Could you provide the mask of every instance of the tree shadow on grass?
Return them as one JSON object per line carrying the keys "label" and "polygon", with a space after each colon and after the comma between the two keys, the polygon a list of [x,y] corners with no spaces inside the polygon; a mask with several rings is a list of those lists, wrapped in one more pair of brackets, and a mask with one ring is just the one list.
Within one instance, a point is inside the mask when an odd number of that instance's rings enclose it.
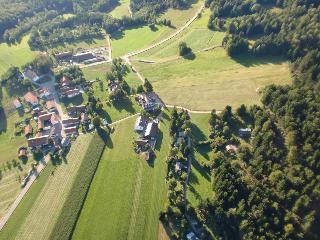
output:
{"label": "tree shadow on grass", "polygon": [[203,141],[207,140],[207,137],[203,132],[196,124],[192,123],[191,124],[191,130],[192,134],[195,138],[196,141]]}
{"label": "tree shadow on grass", "polygon": [[4,110],[1,106],[0,109],[0,134],[6,132],[7,130],[7,118]]}
{"label": "tree shadow on grass", "polygon": [[199,184],[199,182],[198,177],[193,173],[195,172],[191,171],[189,177],[189,184]]}
{"label": "tree shadow on grass", "polygon": [[192,191],[192,193],[195,197],[197,200],[201,200],[202,199],[201,196],[192,185],[189,185],[189,189],[191,193]]}
{"label": "tree shadow on grass", "polygon": [[232,59],[243,66],[247,67],[251,67],[256,66],[267,64],[274,64],[279,65],[286,61],[283,57],[279,56],[267,56],[263,57],[255,56],[252,54],[248,53],[246,54],[242,54],[235,56],[232,57]]}
{"label": "tree shadow on grass", "polygon": [[155,145],[155,150],[160,151],[161,149],[163,138],[163,132],[160,130],[159,130],[157,138],[156,147]]}
{"label": "tree shadow on grass", "polygon": [[102,110],[98,112],[99,116],[104,119],[108,121],[108,123],[111,123],[112,121],[110,116],[107,112],[106,110],[102,109]]}
{"label": "tree shadow on grass", "polygon": [[[210,169],[202,166],[199,163],[195,157],[192,162],[192,166],[205,178],[209,181],[211,180],[211,178]],[[199,147],[197,148],[197,152],[201,154],[206,160],[209,160],[209,156],[208,154],[211,150],[210,146],[208,144],[208,147],[204,146]]]}
{"label": "tree shadow on grass", "polygon": [[84,96],[80,95],[78,96],[77,96],[73,98],[70,99],[66,98],[68,99],[63,99],[62,101],[66,107],[70,106],[71,105],[81,105],[84,101],[83,97]]}
{"label": "tree shadow on grass", "polygon": [[182,56],[184,59],[189,60],[195,60],[196,59],[196,55],[192,52],[191,52],[187,54]]}
{"label": "tree shadow on grass", "polygon": [[135,109],[133,108],[133,104],[131,100],[128,98],[124,98],[126,99],[123,99],[119,101],[114,102],[113,105],[117,110],[121,112],[121,111],[125,110],[127,112],[132,113],[130,114],[135,113]]}

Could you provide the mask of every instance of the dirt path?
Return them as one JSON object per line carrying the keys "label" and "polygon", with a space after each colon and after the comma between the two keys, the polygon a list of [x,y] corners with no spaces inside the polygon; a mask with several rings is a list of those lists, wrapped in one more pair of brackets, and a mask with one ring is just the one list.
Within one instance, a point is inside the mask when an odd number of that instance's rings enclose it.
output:
{"label": "dirt path", "polygon": [[0,231],[1,231],[8,221],[11,216],[22,200],[25,195],[28,191],[43,169],[44,169],[48,162],[49,162],[50,158],[51,157],[47,156],[45,158],[40,161],[38,166],[37,167],[35,172],[33,173],[25,187],[24,187],[7,212],[0,222]]}
{"label": "dirt path", "polygon": [[115,125],[119,123],[127,120],[134,117],[139,115],[141,113],[136,113],[138,114],[131,115],[122,119],[119,120],[111,123],[110,126]]}

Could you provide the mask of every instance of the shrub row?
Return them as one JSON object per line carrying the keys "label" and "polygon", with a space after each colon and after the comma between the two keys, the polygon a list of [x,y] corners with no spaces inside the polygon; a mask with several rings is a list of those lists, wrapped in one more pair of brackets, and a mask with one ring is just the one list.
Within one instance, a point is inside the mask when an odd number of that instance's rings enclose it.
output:
{"label": "shrub row", "polygon": [[85,201],[88,191],[94,176],[104,149],[105,143],[97,133],[93,140],[88,144],[90,144],[79,169],[69,194],[67,197],[59,217],[56,223],[49,239],[56,240],[62,240],[71,239],[71,238],[83,205]]}

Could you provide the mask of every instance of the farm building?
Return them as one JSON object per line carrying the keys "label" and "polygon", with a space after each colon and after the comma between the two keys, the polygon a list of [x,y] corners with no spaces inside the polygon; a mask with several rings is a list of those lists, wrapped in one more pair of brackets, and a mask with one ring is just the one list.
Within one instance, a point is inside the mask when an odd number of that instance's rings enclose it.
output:
{"label": "farm building", "polygon": [[144,130],[146,127],[148,119],[142,116],[139,116],[136,121],[134,129],[135,131],[140,132],[144,131]]}
{"label": "farm building", "polygon": [[14,99],[13,103],[16,109],[21,109],[23,107],[19,99]]}
{"label": "farm building", "polygon": [[37,106],[39,103],[39,101],[37,95],[33,92],[28,92],[24,95],[24,99],[29,105],[33,106]]}
{"label": "farm building", "polygon": [[74,55],[73,57],[73,61],[79,63],[94,59],[97,57],[91,52],[85,52],[83,53],[79,53]]}
{"label": "farm building", "polygon": [[67,52],[63,52],[54,54],[54,58],[55,57],[57,61],[68,62],[71,60],[72,60],[73,54],[73,52],[71,51],[65,51]]}
{"label": "farm building", "polygon": [[28,147],[30,148],[34,148],[41,147],[47,145],[48,145],[49,141],[49,136],[47,135],[43,136],[41,136],[33,138],[29,138],[28,141]]}

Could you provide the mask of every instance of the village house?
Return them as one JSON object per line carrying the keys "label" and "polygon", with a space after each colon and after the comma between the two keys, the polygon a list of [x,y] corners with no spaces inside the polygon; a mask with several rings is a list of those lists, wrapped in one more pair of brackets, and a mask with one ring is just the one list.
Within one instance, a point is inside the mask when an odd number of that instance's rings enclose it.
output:
{"label": "village house", "polygon": [[54,100],[49,100],[47,101],[46,102],[46,109],[50,112],[56,111],[56,104]]}
{"label": "village house", "polygon": [[18,156],[20,159],[23,158],[27,158],[28,153],[27,148],[23,147],[21,147],[18,152]]}
{"label": "village house", "polygon": [[142,116],[139,116],[136,120],[135,126],[134,129],[136,132],[140,132],[144,131],[147,125],[148,119]]}
{"label": "village house", "polygon": [[71,127],[69,127],[64,129],[65,135],[68,136],[77,136],[78,134],[78,128],[75,126]]}
{"label": "village house", "polygon": [[76,106],[71,106],[67,108],[67,112],[69,116],[76,116],[80,115],[80,114],[85,112],[86,108],[86,106],[84,105],[80,105]]}
{"label": "village house", "polygon": [[146,130],[144,134],[144,137],[154,141],[155,140],[156,140],[158,132],[158,123],[154,121],[151,122],[147,124],[149,125],[147,125]]}
{"label": "village house", "polygon": [[24,95],[24,99],[30,106],[35,107],[38,105],[39,105],[39,101],[37,95],[33,92],[28,92]]}
{"label": "village house", "polygon": [[38,118],[38,130],[40,131],[44,130],[48,130],[52,128],[51,127],[59,123],[59,119],[57,115],[54,113],[47,113],[43,115],[40,115]]}
{"label": "village house", "polygon": [[79,118],[68,118],[70,119],[66,119],[62,120],[62,123],[65,128],[67,128],[77,126],[81,123],[80,122]]}
{"label": "village house", "polygon": [[182,163],[178,161],[175,163],[175,171],[177,172],[181,172],[182,168]]}
{"label": "village house", "polygon": [[194,232],[189,232],[186,236],[187,239],[190,240],[198,240],[198,239],[195,234]]}
{"label": "village house", "polygon": [[37,148],[42,147],[48,145],[49,141],[49,136],[47,135],[43,136],[33,138],[29,138],[28,141],[28,147],[31,148]]}
{"label": "village house", "polygon": [[62,91],[61,96],[61,97],[72,98],[76,97],[77,96],[81,95],[80,89],[76,88],[74,88],[64,91]]}
{"label": "village house", "polygon": [[228,153],[235,153],[237,151],[237,147],[234,145],[230,144],[226,146],[225,149]]}
{"label": "village house", "polygon": [[251,129],[249,128],[243,128],[239,129],[239,133],[238,131],[240,137],[243,138],[247,138],[251,137]]}
{"label": "village house", "polygon": [[142,93],[137,96],[137,100],[140,106],[146,111],[153,111],[159,107],[159,106],[156,101],[156,100],[152,94],[150,93]]}
{"label": "village house", "polygon": [[33,71],[29,68],[26,68],[24,72],[23,73],[23,77],[26,78],[30,79],[33,82],[37,83],[40,79],[40,77]]}
{"label": "village house", "polygon": [[50,100],[54,98],[52,94],[49,90],[48,88],[40,88],[42,89],[38,89],[40,90],[38,91],[40,99],[46,100]]}
{"label": "village house", "polygon": [[19,99],[14,99],[13,103],[15,107],[17,110],[22,108],[23,107]]}
{"label": "village house", "polygon": [[25,137],[28,138],[32,135],[33,131],[33,126],[32,128],[31,124],[29,124],[25,126],[24,131]]}

